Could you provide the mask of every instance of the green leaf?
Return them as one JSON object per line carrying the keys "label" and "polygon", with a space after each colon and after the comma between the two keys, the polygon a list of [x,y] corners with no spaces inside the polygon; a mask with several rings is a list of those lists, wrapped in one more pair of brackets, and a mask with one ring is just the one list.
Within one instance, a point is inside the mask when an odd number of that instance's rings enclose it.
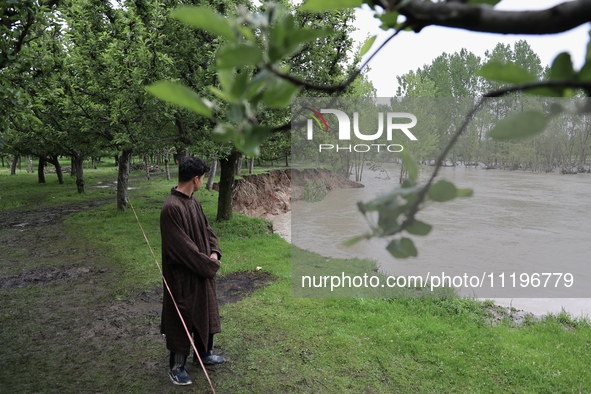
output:
{"label": "green leaf", "polygon": [[259,156],[260,154],[260,146],[262,142],[266,139],[271,132],[270,128],[262,126],[251,126],[242,131],[244,132],[238,135],[234,140],[235,145],[239,150],[248,155]]}
{"label": "green leaf", "polygon": [[250,104],[256,105],[256,98],[262,98],[262,94],[268,81],[275,78],[270,72],[266,70],[262,70],[255,75],[250,82],[246,94],[246,99],[252,103]]}
{"label": "green leaf", "polygon": [[[287,27],[285,26],[289,24],[289,18],[284,18],[276,22],[269,30],[268,36],[269,38],[269,49],[268,54],[270,62],[275,62],[283,58],[283,56],[287,33]],[[293,25],[293,19],[291,19],[292,23]],[[293,29],[293,26],[290,28]]]}
{"label": "green leaf", "polygon": [[457,190],[456,186],[452,183],[445,180],[441,180],[436,183],[430,186],[428,192],[428,196],[431,200],[439,202],[445,202],[453,199],[457,197]]}
{"label": "green leaf", "polygon": [[237,28],[247,40],[254,42],[256,41],[255,35],[251,29],[245,26],[240,25]]}
{"label": "green leaf", "polygon": [[263,102],[268,106],[272,108],[280,108],[288,106],[291,102],[294,95],[299,91],[300,87],[288,81],[282,79],[278,79],[264,90],[263,98]]}
{"label": "green leaf", "polygon": [[234,138],[235,134],[236,136],[236,131],[235,127],[230,124],[226,123],[217,124],[213,131],[214,136],[219,140],[224,141],[229,141]]}
{"label": "green leaf", "polygon": [[424,236],[428,234],[429,234],[432,229],[432,226],[416,219],[414,219],[412,223],[407,227],[406,226],[406,231],[411,234]]}
{"label": "green leaf", "polygon": [[392,191],[388,193],[379,195],[372,200],[365,203],[360,203],[359,208],[363,207],[363,211],[374,211],[386,209],[393,210],[399,206],[400,199],[397,197],[400,196],[407,197],[412,195],[416,195],[418,190],[416,186],[409,187],[397,188]]}
{"label": "green leaf", "polygon": [[222,89],[222,90],[227,92],[230,91],[234,83],[235,75],[235,74],[234,70],[228,69],[221,69],[217,71],[218,80]]}
{"label": "green leaf", "polygon": [[226,115],[228,120],[236,124],[244,120],[245,116],[245,108],[242,102],[238,102],[240,103],[231,103],[226,110]]}
{"label": "green leaf", "polygon": [[263,59],[263,54],[261,49],[255,46],[249,44],[235,45],[231,44],[223,47],[218,53],[216,59],[218,68],[221,69],[239,67],[250,65],[258,65]]}
{"label": "green leaf", "polygon": [[377,35],[373,35],[372,37],[368,38],[362,46],[360,50],[359,55],[361,57],[365,55],[371,48],[377,37]]}
{"label": "green leaf", "polygon": [[416,181],[418,177],[419,168],[416,162],[409,151],[405,150],[404,149],[401,153],[401,158],[403,162],[407,169],[409,177],[412,181]]}
{"label": "green leaf", "polygon": [[578,80],[582,82],[591,82],[591,61],[587,61],[583,66],[580,71],[578,76]]}
{"label": "green leaf", "polygon": [[387,207],[382,207],[379,211],[378,225],[384,235],[393,235],[401,230],[401,224],[397,221],[402,209],[395,209],[393,210]]}
{"label": "green leaf", "polygon": [[575,74],[570,54],[566,52],[562,52],[553,60],[552,65],[550,69],[550,80],[569,80],[574,78]]}
{"label": "green leaf", "polygon": [[219,98],[223,100],[230,101],[232,101],[233,97],[227,93],[213,86],[209,86],[210,91],[214,94]]}
{"label": "green leaf", "polygon": [[548,118],[542,113],[537,111],[529,110],[530,111],[518,112],[514,112],[498,122],[493,129],[488,132],[488,136],[497,140],[511,140],[529,137],[540,133],[544,130],[548,123]]}
{"label": "green leaf", "polygon": [[490,80],[517,84],[518,83],[523,83],[535,81],[536,77],[528,71],[518,66],[514,62],[503,63],[496,61],[491,61],[483,66],[476,74]]}
{"label": "green leaf", "polygon": [[169,103],[183,107],[192,111],[210,118],[212,117],[212,106],[210,102],[200,97],[191,89],[183,85],[169,81],[160,81],[146,87],[146,90],[153,95],[158,98]]}
{"label": "green leaf", "polygon": [[473,189],[469,188],[460,188],[458,189],[457,190],[457,197],[470,197],[474,195]]}
{"label": "green leaf", "polygon": [[399,240],[394,240],[389,243],[386,249],[390,252],[390,254],[396,258],[401,258],[416,257],[418,254],[417,250],[413,242],[410,238],[402,238]]}
{"label": "green leaf", "polygon": [[233,85],[230,91],[233,98],[239,99],[245,95],[246,90],[248,83],[250,79],[250,72],[248,71],[242,70],[236,77]]}
{"label": "green leaf", "polygon": [[387,30],[391,28],[396,28],[398,25],[398,21],[399,13],[394,11],[390,11],[388,12],[383,14],[378,17],[382,22],[382,25],[379,27],[384,30]]}
{"label": "green leaf", "polygon": [[339,10],[349,8],[359,7],[363,4],[363,0],[307,0],[300,8],[301,11],[316,12],[316,13],[330,11]]}
{"label": "green leaf", "polygon": [[556,116],[564,112],[564,108],[563,107],[560,103],[554,102],[552,102],[547,112],[548,112],[550,116]]}
{"label": "green leaf", "polygon": [[226,18],[212,10],[212,8],[204,6],[183,6],[172,11],[171,16],[176,19],[184,23],[204,30],[213,35],[221,36],[231,41],[235,41],[236,38],[231,26]]}

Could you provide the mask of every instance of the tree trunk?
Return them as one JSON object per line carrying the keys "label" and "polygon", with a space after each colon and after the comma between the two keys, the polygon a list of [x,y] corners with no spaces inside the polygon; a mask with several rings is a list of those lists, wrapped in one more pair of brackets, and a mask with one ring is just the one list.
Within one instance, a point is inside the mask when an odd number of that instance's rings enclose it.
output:
{"label": "tree trunk", "polygon": [[77,189],[78,193],[85,193],[85,183],[83,177],[83,167],[84,157],[76,155],[72,157],[72,172],[75,172]]}
{"label": "tree trunk", "polygon": [[149,165],[148,155],[144,155],[144,161],[146,174],[147,180],[150,180],[150,176]]}
{"label": "tree trunk", "polygon": [[28,159],[27,173],[32,173],[33,171],[33,164],[32,155],[31,157],[29,154]]}
{"label": "tree trunk", "polygon": [[179,155],[178,162],[179,166],[187,157],[190,157],[190,152],[189,147],[187,147],[183,150],[181,151],[184,153],[180,154]]}
{"label": "tree trunk", "polygon": [[58,179],[59,184],[64,184],[63,171],[62,173],[61,165],[57,156],[49,156],[46,160],[53,165],[54,165]]}
{"label": "tree trunk", "polygon": [[243,159],[243,155],[241,154],[239,154],[236,164],[235,175],[239,175],[238,176],[241,174]]}
{"label": "tree trunk", "polygon": [[213,157],[211,164],[211,167],[206,187],[207,190],[212,190],[217,170],[217,158]]}
{"label": "tree trunk", "polygon": [[221,173],[220,171],[219,194],[218,203],[217,220],[220,221],[230,220],[232,217],[232,195],[235,176],[234,172],[239,159],[241,157],[241,153],[234,149],[228,157],[220,160],[220,165]]}
{"label": "tree trunk", "polygon": [[46,183],[45,174],[44,175],[45,160],[43,157],[39,157],[38,168],[38,183],[42,183],[42,184]]}
{"label": "tree trunk", "polygon": [[252,174],[254,170],[254,159],[255,161],[254,157],[252,157],[249,162],[249,174]]}
{"label": "tree trunk", "polygon": [[[188,136],[188,134],[185,128],[183,120],[181,115],[178,111],[175,114],[175,124],[180,137],[180,141],[182,142],[184,146],[188,146],[192,144],[191,140]],[[179,153],[182,150],[178,150]]]}
{"label": "tree trunk", "polygon": [[10,173],[11,175],[15,175],[16,173],[16,169],[17,163],[19,159],[19,157],[18,155],[14,155],[13,158],[11,165]]}
{"label": "tree trunk", "polygon": [[123,211],[127,211],[128,197],[129,174],[130,166],[130,161],[132,150],[128,149],[122,151],[118,161],[119,163],[118,169],[117,190],[117,210]]}
{"label": "tree trunk", "polygon": [[164,158],[165,167],[166,177],[167,180],[171,180],[170,168],[169,161],[170,155],[170,151],[169,149],[165,149]]}
{"label": "tree trunk", "polygon": [[72,177],[76,176],[77,166],[75,162],[74,156],[71,156],[71,160],[70,167],[71,168],[70,172],[70,176]]}

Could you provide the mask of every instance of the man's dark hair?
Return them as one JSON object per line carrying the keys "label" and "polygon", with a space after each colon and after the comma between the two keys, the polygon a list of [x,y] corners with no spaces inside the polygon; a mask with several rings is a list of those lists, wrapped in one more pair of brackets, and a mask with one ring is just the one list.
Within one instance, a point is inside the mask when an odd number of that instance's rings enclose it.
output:
{"label": "man's dark hair", "polygon": [[200,159],[195,157],[187,157],[181,161],[179,167],[179,171],[178,176],[179,182],[185,182],[189,181],[196,176],[201,176],[206,173],[210,171],[210,167]]}

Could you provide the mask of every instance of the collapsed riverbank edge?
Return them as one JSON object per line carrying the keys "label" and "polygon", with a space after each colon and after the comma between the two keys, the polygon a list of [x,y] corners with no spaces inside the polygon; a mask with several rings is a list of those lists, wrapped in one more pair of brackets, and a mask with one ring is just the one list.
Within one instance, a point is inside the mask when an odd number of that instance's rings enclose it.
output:
{"label": "collapsed riverbank edge", "polygon": [[261,217],[270,220],[273,216],[291,212],[291,202],[303,199],[306,186],[309,182],[320,181],[328,191],[341,188],[363,188],[363,184],[352,181],[341,175],[326,169],[295,169],[288,168],[272,170],[261,174],[247,175],[235,181],[233,192],[233,210],[251,217]]}

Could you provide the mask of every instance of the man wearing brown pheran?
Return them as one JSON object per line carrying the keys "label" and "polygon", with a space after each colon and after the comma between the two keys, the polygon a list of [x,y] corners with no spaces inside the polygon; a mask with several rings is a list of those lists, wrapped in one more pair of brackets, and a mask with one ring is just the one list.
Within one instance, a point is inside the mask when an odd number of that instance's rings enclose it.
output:
{"label": "man wearing brown pheran", "polygon": [[[188,157],[179,165],[178,185],[173,188],[163,205],[160,217],[160,226],[162,241],[162,260],[163,274],[181,313],[183,320],[193,336],[196,347],[204,364],[219,364],[224,362],[223,357],[212,354],[213,342],[213,335],[221,331],[220,320],[216,292],[215,276],[220,266],[221,251],[217,239],[208,223],[199,201],[192,195],[202,186],[205,174],[210,171],[208,165],[198,158]],[[190,353],[190,341],[176,310],[168,290],[164,287],[161,329],[166,338],[166,346],[170,353],[170,368],[169,375],[174,384],[187,385],[192,382],[185,368],[187,358]],[[192,358],[197,362],[197,355]]]}

